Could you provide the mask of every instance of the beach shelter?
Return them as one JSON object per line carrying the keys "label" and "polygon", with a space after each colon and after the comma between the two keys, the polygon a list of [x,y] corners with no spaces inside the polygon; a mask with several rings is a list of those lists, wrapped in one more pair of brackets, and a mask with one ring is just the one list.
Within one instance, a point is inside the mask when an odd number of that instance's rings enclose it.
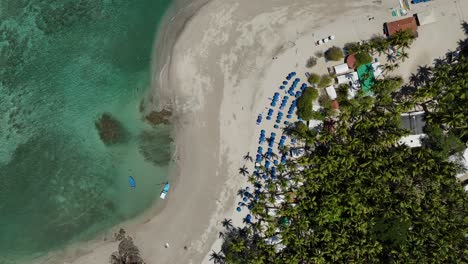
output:
{"label": "beach shelter", "polygon": [[406,18],[395,21],[384,23],[384,29],[385,33],[387,36],[391,36],[397,33],[398,31],[411,30],[414,36],[417,36],[417,27],[418,27],[416,18],[414,16]]}
{"label": "beach shelter", "polygon": [[328,95],[331,100],[335,100],[337,97],[336,91],[333,85],[326,87],[325,89]]}
{"label": "beach shelter", "polygon": [[346,63],[342,63],[344,64],[341,64],[334,66],[334,70],[337,75],[340,75],[345,73],[349,71],[350,70],[347,64]]}

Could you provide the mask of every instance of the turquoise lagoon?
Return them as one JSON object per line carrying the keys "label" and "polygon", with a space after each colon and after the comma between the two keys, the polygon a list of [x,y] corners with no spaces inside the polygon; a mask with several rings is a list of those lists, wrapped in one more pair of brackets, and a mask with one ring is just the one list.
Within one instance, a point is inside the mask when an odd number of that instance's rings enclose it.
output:
{"label": "turquoise lagoon", "polygon": [[[137,215],[154,202],[160,191],[159,185],[166,177],[170,155],[169,127],[161,126],[154,128],[143,122],[139,109],[140,102],[147,92],[150,80],[150,67],[154,38],[158,25],[171,0],[0,0],[0,263],[22,263],[52,250],[58,250],[69,243],[89,239],[99,232]],[[103,112],[108,112],[123,124],[127,136],[123,143],[110,146],[103,144],[95,128],[95,121]],[[136,179],[137,189],[130,190],[127,179],[130,174]]]}

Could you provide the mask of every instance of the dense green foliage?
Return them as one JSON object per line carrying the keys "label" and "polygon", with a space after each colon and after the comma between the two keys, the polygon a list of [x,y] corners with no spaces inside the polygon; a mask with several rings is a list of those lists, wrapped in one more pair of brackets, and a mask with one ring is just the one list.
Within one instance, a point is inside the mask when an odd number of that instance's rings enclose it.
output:
{"label": "dense green foliage", "polygon": [[313,73],[311,73],[308,79],[308,82],[311,84],[317,84],[319,83],[321,78],[320,75]]}
{"label": "dense green foliage", "polygon": [[[338,92],[342,112],[335,120],[325,119],[324,129],[310,134],[306,126],[297,124],[287,132],[304,144],[307,153],[297,160],[292,159],[279,166],[277,179],[261,180],[252,174],[250,181],[256,185],[256,197],[248,197],[254,220],[243,228],[227,227],[221,252],[216,259],[219,263],[387,263],[467,263],[468,217],[466,212],[468,197],[455,177],[459,167],[447,160],[447,155],[461,149],[458,139],[466,137],[466,114],[467,74],[466,60],[455,64],[446,64],[435,67],[431,79],[414,93],[406,97],[399,97],[399,89],[403,83],[400,77],[374,81],[374,97],[358,93],[356,98],[348,99],[344,86]],[[400,114],[415,107],[417,103],[424,104],[428,115],[428,122],[432,127],[427,128],[429,142],[423,148],[410,148],[395,143],[408,132],[400,128]],[[269,173],[263,168],[258,169],[260,174]],[[448,134],[441,131],[444,127],[448,128]]]}
{"label": "dense green foliage", "polygon": [[440,155],[443,158],[447,158],[451,155],[458,153],[464,150],[465,147],[461,140],[457,136],[450,132],[444,133],[443,129],[439,127],[435,126],[426,126],[425,132],[427,136],[424,141],[424,143],[428,148],[432,149],[435,153]]}
{"label": "dense green foliage", "polygon": [[335,113],[335,112],[332,108],[332,102],[328,95],[324,94],[323,95],[319,97],[319,103],[322,108],[321,111],[325,117],[329,117],[334,115]]}
{"label": "dense green foliage", "polygon": [[438,64],[427,73],[425,77],[424,84],[419,88],[411,99],[418,101],[422,105],[426,112],[427,121],[435,126],[446,126],[452,133],[456,135],[465,142],[468,141],[468,125],[467,121],[468,111],[468,59],[461,57],[459,61],[453,64],[443,63]]}
{"label": "dense green foliage", "polygon": [[297,101],[297,112],[298,116],[304,120],[309,120],[313,118],[313,112],[312,105],[313,101],[317,99],[318,95],[318,91],[311,87],[307,87],[304,91],[301,96]]}
{"label": "dense green foliage", "polygon": [[310,57],[307,61],[306,66],[307,68],[311,68],[317,64],[317,58],[313,57]]}
{"label": "dense green foliage", "polygon": [[342,59],[343,57],[343,52],[341,48],[334,46],[330,48],[325,52],[325,57],[327,60],[338,61]]}
{"label": "dense green foliage", "polygon": [[359,43],[355,42],[349,42],[344,45],[344,48],[347,53],[348,54],[352,54],[360,51],[360,47]]}
{"label": "dense green foliage", "polygon": [[322,75],[320,79],[320,83],[319,81],[318,86],[320,88],[324,88],[330,85],[332,82],[333,81],[331,77],[330,76],[325,74],[326,75]]}
{"label": "dense green foliage", "polygon": [[380,54],[378,55],[386,54],[389,64],[384,64],[384,71],[391,71],[399,66],[398,61],[403,61],[408,58],[408,54],[405,50],[412,44],[415,38],[411,31],[400,31],[388,38],[381,36],[374,36],[369,41],[361,43],[354,42],[346,43],[344,48],[348,54],[356,54],[356,68],[361,65],[372,61],[372,57],[368,54]]}
{"label": "dense green foliage", "polygon": [[362,65],[367,64],[372,62],[372,56],[368,55],[370,54],[366,52],[357,52],[355,55],[356,62],[355,63],[355,67],[357,68]]}

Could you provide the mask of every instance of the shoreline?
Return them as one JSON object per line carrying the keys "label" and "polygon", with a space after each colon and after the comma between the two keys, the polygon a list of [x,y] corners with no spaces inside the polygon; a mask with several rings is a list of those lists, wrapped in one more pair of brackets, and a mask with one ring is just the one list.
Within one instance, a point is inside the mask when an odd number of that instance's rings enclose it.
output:
{"label": "shoreline", "polygon": [[[202,6],[212,0],[175,0],[165,12],[159,24],[155,33],[154,42],[151,58],[151,63],[149,72],[151,75],[148,89],[142,99],[145,104],[145,112],[148,110],[160,110],[159,104],[153,101],[155,91],[160,91],[154,88],[153,82],[162,77],[156,78],[155,72],[163,72],[163,68],[169,65],[173,47],[185,25],[196,13]],[[118,243],[113,240],[113,236],[120,228],[124,228],[129,235],[140,226],[148,222],[166,208],[166,202],[159,199],[158,194],[152,205],[136,216],[126,220],[108,229],[102,231],[94,235],[92,239],[84,241],[74,242],[64,248],[51,251],[42,256],[32,259],[33,263],[42,264],[51,264],[74,263],[84,256],[93,253],[95,248],[100,248],[106,244],[114,244],[113,249],[109,254],[118,250]],[[171,180],[171,189],[175,187],[180,177],[178,177],[179,166],[178,161],[173,159],[177,154],[177,144],[174,144],[175,147],[172,153],[172,157],[168,167],[167,180]],[[172,129],[171,136],[176,136],[175,125],[171,122]],[[163,61],[155,58],[160,54],[167,59]],[[179,30],[173,31],[174,26]]]}
{"label": "shoreline", "polygon": [[[208,263],[210,249],[218,250],[220,243],[218,236],[223,218],[233,218],[235,226],[242,222],[242,215],[235,212],[238,188],[246,184],[246,179],[237,174],[237,169],[244,164],[242,157],[246,152],[255,153],[256,137],[259,127],[254,125],[257,114],[264,111],[268,97],[276,90],[280,80],[290,71],[297,70],[304,79],[305,60],[317,50],[323,50],[333,45],[341,46],[346,42],[368,39],[373,34],[381,34],[381,21],[393,21],[385,4],[371,4],[363,0],[344,3],[338,0],[325,3],[319,1],[301,0],[291,4],[276,0],[258,0],[254,2],[245,0],[198,0],[177,2],[166,13],[158,31],[153,52],[152,71],[152,87],[148,99],[156,109],[160,106],[170,105],[173,109],[173,133],[175,141],[174,161],[169,171],[171,190],[166,201],[158,202],[139,216],[120,225],[133,237],[147,263]],[[117,243],[103,242],[101,236],[86,244],[87,252],[75,247],[74,258],[62,258],[60,264],[65,260],[77,264],[106,263],[111,253],[117,250]],[[337,37],[336,41],[320,47],[314,46],[314,40],[332,34]],[[411,60],[402,65],[396,74],[407,73],[415,68]],[[320,62],[312,71],[326,71],[325,62]],[[368,13],[378,17],[378,21],[366,21]],[[438,51],[456,44],[447,42],[443,47],[437,46]],[[447,26],[441,23],[434,26],[436,30]],[[458,34],[444,32],[455,39]],[[181,7],[190,1],[189,7]],[[113,228],[105,233],[114,233]],[[169,249],[163,246],[169,242]]]}

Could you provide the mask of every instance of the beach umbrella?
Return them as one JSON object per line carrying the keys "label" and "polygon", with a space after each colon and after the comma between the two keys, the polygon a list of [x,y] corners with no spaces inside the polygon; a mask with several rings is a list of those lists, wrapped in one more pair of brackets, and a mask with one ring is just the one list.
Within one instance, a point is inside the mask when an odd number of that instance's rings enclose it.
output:
{"label": "beach umbrella", "polygon": [[252,217],[249,213],[246,217],[246,222],[249,223],[251,222]]}
{"label": "beach umbrella", "polygon": [[248,198],[246,197],[244,197],[243,200],[244,202],[248,202]]}
{"label": "beach umbrella", "polygon": [[238,207],[236,208],[237,212],[241,212],[241,207]]}
{"label": "beach umbrella", "polygon": [[283,81],[282,83],[283,85],[287,85],[289,83],[287,81]]}

